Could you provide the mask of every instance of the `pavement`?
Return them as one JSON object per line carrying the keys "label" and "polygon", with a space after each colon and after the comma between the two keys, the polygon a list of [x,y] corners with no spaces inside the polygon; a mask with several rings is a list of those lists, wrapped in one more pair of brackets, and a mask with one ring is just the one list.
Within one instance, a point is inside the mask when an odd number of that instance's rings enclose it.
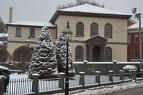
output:
{"label": "pavement", "polygon": [[[143,87],[140,87],[140,88],[131,88],[132,89],[124,90],[124,91],[116,92],[116,93],[109,94],[109,95],[143,95]],[[107,95],[108,95],[108,94]]]}

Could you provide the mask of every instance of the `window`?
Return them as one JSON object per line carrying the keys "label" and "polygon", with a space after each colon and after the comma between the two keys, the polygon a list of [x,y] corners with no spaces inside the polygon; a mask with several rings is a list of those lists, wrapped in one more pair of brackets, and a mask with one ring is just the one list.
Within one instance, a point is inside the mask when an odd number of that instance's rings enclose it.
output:
{"label": "window", "polygon": [[21,27],[16,27],[16,37],[21,37]]}
{"label": "window", "polygon": [[106,23],[108,24],[105,24],[104,33],[105,31],[104,36],[107,38],[112,38],[112,25],[110,23]]}
{"label": "window", "polygon": [[35,38],[35,28],[30,28],[30,33],[29,37],[31,38]]}
{"label": "window", "polygon": [[78,22],[76,25],[76,36],[79,37],[83,37],[84,35],[84,24],[82,22]]}
{"label": "window", "polygon": [[75,50],[75,60],[78,61],[83,61],[83,47],[81,46],[77,46]]}
{"label": "window", "polygon": [[139,58],[139,48],[134,48],[134,58]]}
{"label": "window", "polygon": [[134,36],[134,42],[135,44],[139,43],[139,36],[140,35],[136,34]]}
{"label": "window", "polygon": [[90,31],[91,35],[90,33],[91,37],[94,36],[98,35],[98,24],[96,23],[92,23],[90,27]]}
{"label": "window", "polygon": [[131,44],[131,34],[129,34],[128,37],[128,42],[127,40],[128,44]]}
{"label": "window", "polygon": [[105,61],[110,62],[112,61],[112,49],[110,47],[106,47],[105,50]]}
{"label": "window", "polygon": [[142,44],[143,42],[143,33],[142,35]]}

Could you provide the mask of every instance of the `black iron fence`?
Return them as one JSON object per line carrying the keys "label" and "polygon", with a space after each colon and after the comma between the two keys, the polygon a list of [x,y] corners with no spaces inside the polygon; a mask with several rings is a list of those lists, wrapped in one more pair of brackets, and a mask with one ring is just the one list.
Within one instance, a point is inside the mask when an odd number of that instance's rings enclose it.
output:
{"label": "black iron fence", "polygon": [[[59,74],[60,78],[52,79],[40,79],[38,78],[38,74],[34,74],[32,79],[25,78],[11,79],[10,80],[6,94],[7,95],[37,95],[49,94],[60,93],[64,92],[64,74],[62,73],[63,74]],[[118,71],[120,72],[119,74],[115,74],[111,69],[109,72],[108,70],[108,75],[102,75],[102,72],[98,71],[95,71],[94,74],[90,75],[85,75],[85,73],[84,72],[80,72],[78,76],[77,74],[75,77],[70,78],[69,82],[70,86],[70,90],[75,90],[88,88],[107,85],[121,84],[119,83],[129,82],[135,80],[133,81],[143,80],[143,72],[139,72],[131,71],[127,73],[126,73],[122,70]],[[137,77],[138,76],[140,77]]]}

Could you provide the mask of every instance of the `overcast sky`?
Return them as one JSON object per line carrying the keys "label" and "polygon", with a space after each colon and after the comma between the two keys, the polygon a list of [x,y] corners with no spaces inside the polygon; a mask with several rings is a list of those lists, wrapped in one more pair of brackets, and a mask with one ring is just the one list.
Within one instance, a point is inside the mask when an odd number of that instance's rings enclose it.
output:
{"label": "overcast sky", "polygon": [[[60,5],[65,4],[69,2],[75,2],[75,0],[0,0],[0,16],[5,23],[8,23],[9,13],[9,7],[13,7],[13,22],[20,21],[33,21],[44,22],[48,22],[49,20],[56,10],[56,8]],[[91,1],[96,1],[100,3],[105,5],[105,7],[109,9],[114,9],[123,12],[131,13],[132,8],[136,7],[137,9],[138,7],[138,12],[139,12],[143,13],[143,0],[93,0]]]}

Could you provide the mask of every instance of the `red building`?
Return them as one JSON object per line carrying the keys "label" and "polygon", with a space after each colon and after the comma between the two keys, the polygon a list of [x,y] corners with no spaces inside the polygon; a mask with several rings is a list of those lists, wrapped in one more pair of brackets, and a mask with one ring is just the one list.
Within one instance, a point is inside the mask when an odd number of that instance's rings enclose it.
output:
{"label": "red building", "polygon": [[[128,58],[127,56],[128,60],[128,61],[132,61],[134,59],[139,59],[140,57],[140,51],[139,46],[140,48],[139,43],[139,30],[138,26],[139,28],[139,23],[135,23],[137,24],[134,24],[128,27],[128,45],[127,52]],[[143,45],[143,27],[142,28],[142,47]],[[143,23],[141,24],[143,25]]]}

